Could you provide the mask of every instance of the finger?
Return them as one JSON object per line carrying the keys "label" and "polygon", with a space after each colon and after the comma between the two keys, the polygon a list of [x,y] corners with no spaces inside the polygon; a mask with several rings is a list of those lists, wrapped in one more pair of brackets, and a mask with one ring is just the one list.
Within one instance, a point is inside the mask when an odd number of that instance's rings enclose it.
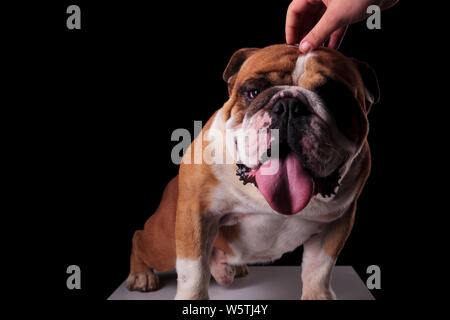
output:
{"label": "finger", "polygon": [[286,42],[287,44],[291,44],[298,43],[301,38],[300,37],[301,30],[303,29],[301,25],[302,25],[301,21],[303,21],[301,18],[301,14],[300,14],[296,16],[295,21],[294,19],[290,20],[293,24],[288,26],[286,22],[286,25],[285,30],[286,38]]}
{"label": "finger", "polygon": [[338,49],[344,37],[348,27],[348,25],[345,26],[340,28],[332,33],[329,40],[328,47],[334,49]]}
{"label": "finger", "polygon": [[329,38],[332,33],[341,27],[345,24],[336,16],[339,16],[335,14],[328,8],[322,17],[319,21],[309,33],[303,39],[300,44],[299,48],[304,54],[316,48],[325,42]]}
{"label": "finger", "polygon": [[301,29],[302,22],[304,21],[302,18],[302,12],[305,11],[309,4],[306,0],[295,0],[291,2],[288,8],[286,15],[285,34],[286,32],[286,44],[293,44],[298,42],[300,38],[299,37],[299,32]]}

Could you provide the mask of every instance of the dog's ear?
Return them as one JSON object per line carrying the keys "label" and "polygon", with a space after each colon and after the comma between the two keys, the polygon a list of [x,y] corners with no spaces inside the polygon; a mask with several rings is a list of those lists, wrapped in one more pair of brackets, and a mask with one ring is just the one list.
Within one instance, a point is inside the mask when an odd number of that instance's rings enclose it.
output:
{"label": "dog's ear", "polygon": [[372,105],[378,103],[380,98],[380,92],[377,77],[375,72],[372,67],[371,67],[366,63],[353,58],[352,59],[358,70],[362,78],[364,86],[365,91],[366,105],[366,110],[368,114]]}
{"label": "dog's ear", "polygon": [[244,48],[235,52],[232,56],[227,66],[224,71],[223,76],[224,81],[227,82],[229,90],[233,87],[236,75],[244,62],[254,53],[259,49],[256,48]]}

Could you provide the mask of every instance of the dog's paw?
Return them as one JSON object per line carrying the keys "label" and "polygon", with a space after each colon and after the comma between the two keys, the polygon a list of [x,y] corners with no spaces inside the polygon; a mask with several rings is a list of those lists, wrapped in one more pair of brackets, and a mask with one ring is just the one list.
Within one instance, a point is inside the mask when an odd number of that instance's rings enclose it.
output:
{"label": "dog's paw", "polygon": [[302,300],[336,300],[336,296],[332,289],[328,290],[318,290],[308,291],[302,294],[301,299]]}
{"label": "dog's paw", "polygon": [[157,290],[159,287],[159,277],[150,270],[143,272],[129,275],[126,281],[126,285],[129,291],[138,291],[145,292]]}
{"label": "dog's paw", "polygon": [[241,277],[247,276],[249,272],[248,269],[247,265],[237,265],[239,266],[235,266],[235,276],[236,278]]}
{"label": "dog's paw", "polygon": [[215,264],[211,269],[211,273],[214,278],[218,284],[223,285],[227,285],[233,282],[235,276],[236,270],[235,266],[225,263]]}

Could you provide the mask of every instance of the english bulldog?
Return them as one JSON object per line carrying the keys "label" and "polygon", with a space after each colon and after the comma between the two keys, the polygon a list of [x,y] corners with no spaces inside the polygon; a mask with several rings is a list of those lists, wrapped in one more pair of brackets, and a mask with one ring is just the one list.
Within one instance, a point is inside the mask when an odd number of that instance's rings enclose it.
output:
{"label": "english bulldog", "polygon": [[[177,269],[177,291],[175,299],[209,299],[208,290],[211,274],[217,283],[225,285],[248,273],[246,264],[271,262],[302,245],[304,246],[301,271],[302,291],[299,295],[302,299],[337,299],[330,282],[335,262],[352,228],[358,199],[370,171],[371,159],[367,141],[368,127],[368,116],[371,106],[379,100],[379,90],[375,73],[367,64],[345,56],[337,51],[322,47],[303,56],[296,47],[280,44],[259,49],[247,47],[234,53],[223,74],[223,78],[228,85],[229,99],[210,119],[185,153],[177,176],[170,181],[164,190],[160,204],[156,211],[146,222],[143,230],[136,231],[133,237],[129,277],[126,282],[129,290],[150,291],[158,288],[159,282],[155,270],[162,272]],[[210,154],[224,153],[224,161],[206,161],[205,150],[216,150]],[[195,149],[202,150],[201,161],[192,161],[197,155]]]}

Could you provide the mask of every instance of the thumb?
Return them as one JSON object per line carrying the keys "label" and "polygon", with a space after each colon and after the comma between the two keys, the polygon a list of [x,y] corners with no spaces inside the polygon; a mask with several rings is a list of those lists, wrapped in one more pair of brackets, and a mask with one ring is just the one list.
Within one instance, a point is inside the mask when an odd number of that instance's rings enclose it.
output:
{"label": "thumb", "polygon": [[332,33],[346,24],[342,19],[337,18],[340,16],[328,8],[327,9],[321,18],[309,33],[304,37],[300,43],[299,48],[304,54],[318,47],[324,43],[328,39]]}

